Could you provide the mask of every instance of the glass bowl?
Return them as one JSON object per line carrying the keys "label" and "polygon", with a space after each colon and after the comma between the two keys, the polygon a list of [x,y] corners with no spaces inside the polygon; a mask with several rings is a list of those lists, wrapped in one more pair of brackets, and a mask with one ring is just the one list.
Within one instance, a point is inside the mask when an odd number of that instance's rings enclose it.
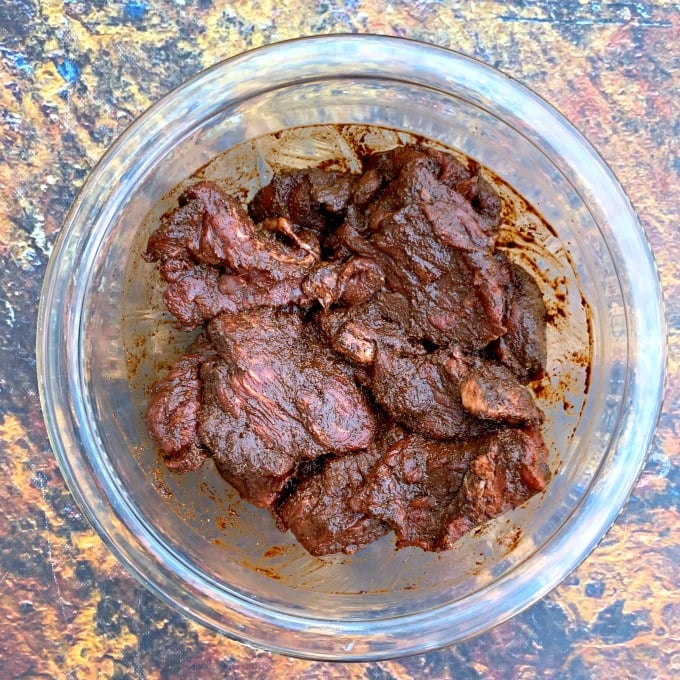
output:
{"label": "glass bowl", "polygon": [[[665,364],[665,338],[659,283],[653,259],[634,211],[610,170],[583,137],[553,108],[519,83],[471,58],[426,44],[391,37],[335,35],[289,41],[247,52],[200,73],[150,108],[115,143],[93,171],[69,213],[49,262],[39,311],[37,356],[42,403],[50,439],[67,483],[87,517],[119,560],[148,588],[188,616],[245,643],[307,658],[355,660],[387,658],[428,651],[474,636],[520,612],[556,586],[597,544],[622,508],[642,468],[660,410]],[[141,416],[149,380],[185,342],[159,304],[152,268],[138,259],[154,211],[177,185],[195,172],[223,174],[250,192],[277,164],[295,158],[312,162],[346,152],[341,138],[323,137],[337,125],[371,127],[376,145],[417,135],[471,156],[524,197],[549,227],[525,209],[518,228],[528,247],[508,251],[538,271],[552,317],[563,320],[550,326],[548,379],[534,389],[547,415],[546,432],[556,473],[546,492],[461,540],[452,551],[433,555],[415,548],[396,551],[389,536],[352,556],[310,557],[289,535],[277,532],[268,514],[242,503],[210,466],[183,476],[167,475],[145,433]],[[264,148],[260,140],[274,132],[287,144]],[[247,159],[229,151],[246,148]]]}

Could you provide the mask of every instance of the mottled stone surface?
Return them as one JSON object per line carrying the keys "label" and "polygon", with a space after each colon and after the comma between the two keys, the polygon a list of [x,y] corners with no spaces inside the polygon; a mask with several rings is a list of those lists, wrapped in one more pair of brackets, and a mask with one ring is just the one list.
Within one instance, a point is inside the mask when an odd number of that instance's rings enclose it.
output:
{"label": "mottled stone surface", "polygon": [[[680,677],[680,601],[678,596],[680,553],[680,245],[679,154],[680,8],[669,0],[630,2],[527,1],[343,0],[253,0],[222,3],[215,0],[4,0],[0,5],[0,460],[0,677],[36,678],[334,678],[381,680],[396,678]],[[597,550],[559,588],[524,614],[473,641],[428,655],[391,662],[352,665],[312,663],[250,650],[187,621],[136,584],[121,568],[83,518],[66,489],[49,448],[38,401],[34,351],[36,308],[47,258],[66,211],[86,175],[114,138],[142,111],[171,88],[204,67],[247,48],[300,35],[349,31],[403,35],[458,49],[498,67],[527,84],[564,112],[603,153],[637,208],[656,255],[665,292],[669,326],[669,374],[662,417],[649,461],[627,508]]]}

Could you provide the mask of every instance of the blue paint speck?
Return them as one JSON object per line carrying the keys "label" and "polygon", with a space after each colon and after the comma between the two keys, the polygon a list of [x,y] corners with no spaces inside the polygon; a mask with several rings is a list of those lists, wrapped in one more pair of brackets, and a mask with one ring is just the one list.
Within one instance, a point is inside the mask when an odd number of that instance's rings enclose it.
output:
{"label": "blue paint speck", "polygon": [[15,68],[24,73],[33,73],[33,68],[24,55],[20,53],[5,49],[0,46],[0,54],[10,62]]}
{"label": "blue paint speck", "polygon": [[640,3],[635,3],[634,6],[636,10],[638,15],[642,18],[647,19],[652,19],[652,13],[649,8],[644,5],[646,4]]}
{"label": "blue paint speck", "polygon": [[124,8],[124,15],[132,21],[142,20],[146,13],[148,8],[146,0],[128,0]]}
{"label": "blue paint speck", "polygon": [[63,61],[56,63],[56,68],[61,77],[68,83],[73,83],[80,77],[80,66],[75,62],[65,58]]}
{"label": "blue paint speck", "polygon": [[23,72],[32,73],[33,69],[24,56],[20,54],[14,54],[11,58],[13,63],[16,68]]}

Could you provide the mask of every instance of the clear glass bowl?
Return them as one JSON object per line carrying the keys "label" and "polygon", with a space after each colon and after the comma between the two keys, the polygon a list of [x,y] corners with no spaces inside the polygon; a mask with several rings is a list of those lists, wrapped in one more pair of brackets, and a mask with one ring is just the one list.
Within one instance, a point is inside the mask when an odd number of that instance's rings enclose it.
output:
{"label": "clear glass bowl", "polygon": [[[377,659],[424,652],[479,634],[529,606],[558,584],[597,544],[623,506],[644,463],[660,409],[665,367],[665,338],[660,290],[653,259],[634,211],[614,177],[597,153],[560,114],[522,85],[473,59],[436,47],[396,38],[357,35],[307,38],[261,48],[214,66],[169,94],[136,121],[101,159],[72,207],[55,246],[45,279],[39,315],[37,356],[42,402],[50,439],[67,483],[88,518],[117,557],[142,583],[190,617],[243,642],[291,654],[318,659]],[[137,291],[129,273],[137,267],[146,216],[173,187],[220,154],[237,145],[278,131],[337,123],[381,126],[423,136],[474,157],[522,195],[552,225],[528,259],[539,267],[568,272],[564,282],[546,279],[546,293],[558,297],[560,284],[569,322],[551,332],[550,381],[540,403],[548,413],[547,437],[555,452],[553,463],[558,472],[545,493],[461,541],[451,552],[433,555],[415,549],[396,551],[389,536],[355,555],[312,559],[288,535],[277,532],[267,514],[240,502],[210,467],[181,477],[164,474],[141,422],[144,391],[130,376],[148,382],[150,370],[167,358],[167,340],[182,344],[165,313],[153,304],[153,285]],[[129,349],[135,333],[145,350],[137,355]]]}

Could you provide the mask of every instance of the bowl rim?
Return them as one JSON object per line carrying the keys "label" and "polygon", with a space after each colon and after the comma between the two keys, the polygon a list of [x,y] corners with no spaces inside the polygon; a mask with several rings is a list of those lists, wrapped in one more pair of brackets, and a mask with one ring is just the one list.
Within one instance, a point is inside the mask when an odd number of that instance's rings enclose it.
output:
{"label": "bowl rim", "polygon": [[[219,62],[193,76],[152,105],[123,132],[92,170],[65,219],[50,258],[43,283],[37,325],[37,369],[40,398],[51,445],[68,486],[87,519],[117,558],[144,586],[189,617],[242,642],[278,652],[306,658],[332,660],[376,660],[433,650],[477,635],[525,610],[559,584],[599,543],[624,506],[643,467],[660,414],[666,370],[666,334],[659,278],[651,249],[633,207],[606,162],[566,118],[543,99],[516,80],[479,60],[448,49],[406,38],[365,34],[335,34],[297,38],[256,48]],[[321,621],[300,615],[295,616],[256,605],[232,593],[217,609],[206,606],[200,574],[195,574],[180,592],[172,584],[177,571],[188,572],[175,555],[152,537],[130,498],[111,499],[106,492],[111,472],[94,460],[84,447],[92,438],[83,405],[71,400],[83,385],[68,370],[73,349],[51,342],[50,329],[62,330],[69,324],[80,330],[77,352],[81,352],[82,324],[76,317],[86,291],[76,289],[71,274],[82,255],[77,247],[89,235],[83,231],[83,216],[105,204],[110,188],[100,181],[135,139],[155,128],[157,117],[184,115],[180,103],[187,94],[209,87],[215,78],[226,71],[243,79],[251,69],[285,55],[288,77],[293,79],[296,59],[329,60],[340,70],[343,51],[361,48],[386,57],[398,50],[439,65],[429,76],[444,93],[456,78],[464,78],[471,87],[473,75],[499,91],[517,98],[528,112],[539,111],[545,117],[541,125],[555,125],[565,136],[556,142],[564,161],[610,189],[617,208],[622,211],[620,238],[639,256],[634,268],[624,272],[631,285],[623,293],[628,330],[638,339],[646,336],[664,338],[658,353],[638,352],[631,367],[629,354],[620,421],[606,460],[611,474],[597,482],[569,516],[569,527],[582,538],[576,550],[562,527],[548,541],[558,556],[548,568],[528,570],[519,579],[515,569],[481,591],[463,622],[451,619],[453,603],[440,608],[435,622],[430,611],[380,620],[380,630],[364,631],[361,621]],[[418,65],[410,73],[411,82],[419,82]],[[644,414],[631,428],[631,415]],[[123,515],[129,522],[125,527],[117,519]],[[607,510],[602,512],[602,498],[608,499]],[[579,156],[567,144],[577,144]],[[353,644],[362,638],[369,646]],[[70,407],[63,411],[64,399]]]}

